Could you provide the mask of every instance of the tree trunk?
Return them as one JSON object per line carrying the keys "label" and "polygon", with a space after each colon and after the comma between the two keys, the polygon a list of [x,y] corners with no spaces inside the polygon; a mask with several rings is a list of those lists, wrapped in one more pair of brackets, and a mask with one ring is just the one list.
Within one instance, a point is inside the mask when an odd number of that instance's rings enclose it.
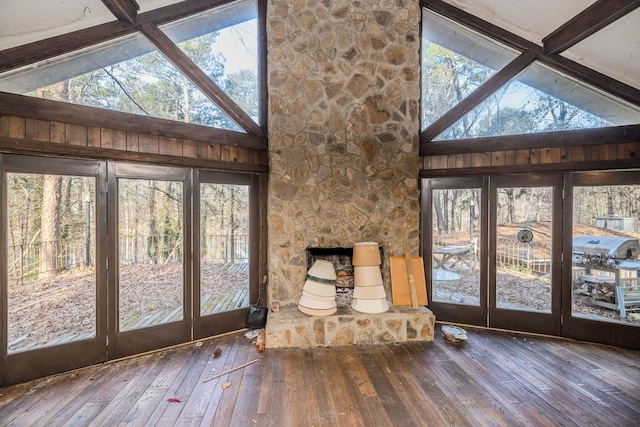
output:
{"label": "tree trunk", "polygon": [[508,221],[511,224],[515,222],[515,203],[514,190],[513,188],[509,188],[504,190],[507,196]]}
{"label": "tree trunk", "polygon": [[42,202],[41,223],[39,267],[39,278],[45,278],[53,275],[58,268],[57,263],[58,252],[57,248],[58,240],[58,231],[60,219],[61,183],[63,177],[55,175],[45,175],[44,178]]}
{"label": "tree trunk", "polygon": [[235,188],[233,185],[231,188],[230,212],[230,220],[229,224],[231,232],[230,244],[231,246],[231,258],[230,262],[233,263],[235,260],[235,231],[236,227],[235,220],[235,203],[236,193]]}
{"label": "tree trunk", "polygon": [[440,235],[444,233],[444,228],[443,224],[444,224],[442,209],[441,196],[441,192],[437,191],[433,191],[433,205],[435,213],[437,230]]}
{"label": "tree trunk", "polygon": [[149,230],[148,245],[147,249],[150,260],[153,264],[157,264],[158,258],[158,229],[156,219],[156,190],[155,192],[156,185],[155,181],[151,181],[151,188],[149,192],[148,206],[149,216]]}

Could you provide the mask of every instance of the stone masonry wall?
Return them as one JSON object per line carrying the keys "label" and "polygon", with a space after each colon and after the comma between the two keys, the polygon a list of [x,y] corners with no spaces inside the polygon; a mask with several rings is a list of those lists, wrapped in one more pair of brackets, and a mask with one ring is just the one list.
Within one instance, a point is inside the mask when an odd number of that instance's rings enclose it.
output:
{"label": "stone masonry wall", "polygon": [[418,254],[419,234],[418,152],[420,77],[419,54],[419,0],[269,0],[267,10],[270,170],[268,209],[269,299],[285,305],[298,303],[306,273],[305,248],[310,247],[349,247],[359,241],[377,241],[384,250],[383,277],[390,296],[390,288],[387,256],[402,255],[405,240],[411,244],[413,256]]}

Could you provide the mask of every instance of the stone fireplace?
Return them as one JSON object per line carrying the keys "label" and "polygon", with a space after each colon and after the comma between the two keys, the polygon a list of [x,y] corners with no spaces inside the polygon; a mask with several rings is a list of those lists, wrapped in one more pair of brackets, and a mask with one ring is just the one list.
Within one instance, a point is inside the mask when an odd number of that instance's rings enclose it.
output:
{"label": "stone fireplace", "polygon": [[296,306],[304,284],[308,261],[307,249],[352,248],[356,242],[374,241],[384,248],[382,270],[386,295],[391,296],[388,256],[403,254],[403,243],[409,242],[414,256],[418,254],[420,213],[418,183],[419,159],[419,98],[420,94],[419,31],[420,8],[418,0],[366,0],[355,2],[344,0],[293,2],[286,0],[273,0],[268,3],[267,16],[270,164],[268,207],[268,234],[269,302],[278,302],[283,308]]}

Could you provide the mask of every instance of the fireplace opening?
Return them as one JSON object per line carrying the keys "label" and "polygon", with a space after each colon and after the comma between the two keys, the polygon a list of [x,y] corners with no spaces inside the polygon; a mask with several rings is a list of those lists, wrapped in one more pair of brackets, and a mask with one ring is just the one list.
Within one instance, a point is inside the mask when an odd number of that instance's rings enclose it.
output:
{"label": "fireplace opening", "polygon": [[[350,306],[353,298],[354,288],[354,268],[352,264],[353,247],[345,248],[341,247],[331,248],[317,248],[311,247],[306,249],[307,266],[307,270],[314,264],[316,260],[326,260],[333,264],[337,276],[336,283],[336,305],[339,307],[345,307]],[[380,247],[381,258],[383,252],[382,247]]]}
{"label": "fireplace opening", "polygon": [[353,297],[354,287],[354,269],[352,263],[352,258],[353,248],[306,248],[307,266],[307,270],[318,260],[326,260],[333,264],[336,274],[336,305],[339,307],[345,307],[350,305]]}

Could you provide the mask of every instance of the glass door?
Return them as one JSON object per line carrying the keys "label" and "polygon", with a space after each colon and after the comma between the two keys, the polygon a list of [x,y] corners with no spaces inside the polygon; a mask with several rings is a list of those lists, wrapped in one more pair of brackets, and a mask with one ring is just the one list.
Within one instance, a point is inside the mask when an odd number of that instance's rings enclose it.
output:
{"label": "glass door", "polygon": [[114,219],[112,266],[109,270],[111,287],[110,312],[114,313],[110,337],[110,357],[122,357],[191,340],[191,282],[189,264],[190,234],[186,219],[190,218],[190,206],[189,175],[187,169],[124,164],[114,164],[114,173],[110,175],[109,206],[112,210],[109,217]]}
{"label": "glass door", "polygon": [[259,180],[258,175],[225,173],[208,171],[196,171],[196,193],[194,198],[196,225],[194,243],[198,256],[194,265],[194,332],[196,339],[235,329],[243,328],[247,310],[250,303],[258,300],[258,266],[257,257],[260,240],[257,236],[259,228],[259,210],[257,194]]}
{"label": "glass door", "polygon": [[565,199],[566,211],[573,213],[565,218],[565,229],[571,231],[565,234],[565,245],[568,249],[563,277],[567,285],[563,291],[564,311],[569,314],[564,320],[563,335],[573,338],[588,340],[629,348],[640,349],[640,171],[626,172],[599,172],[570,174],[566,175]]}
{"label": "glass door", "polygon": [[561,240],[553,236],[561,236],[561,175],[540,175],[532,174],[524,176],[499,176],[492,179],[491,194],[489,272],[489,326],[500,328],[558,335],[560,331],[560,264],[554,260],[561,251]]}
{"label": "glass door", "polygon": [[105,280],[101,272],[104,267],[104,246],[96,243],[104,241],[105,219],[104,215],[105,195],[98,183],[104,181],[104,163],[88,161],[51,159],[23,156],[2,155],[2,224],[6,224],[0,232],[2,262],[1,266],[2,316],[0,322],[2,334],[2,384],[10,384],[106,360],[106,327]]}
{"label": "glass door", "polygon": [[486,180],[473,178],[426,179],[423,188],[423,230],[431,230],[425,234],[423,253],[427,278],[429,306],[439,320],[443,321],[485,325],[487,316],[487,301],[486,282],[482,260],[485,253],[482,237],[486,235],[486,223],[483,219],[486,215]]}

